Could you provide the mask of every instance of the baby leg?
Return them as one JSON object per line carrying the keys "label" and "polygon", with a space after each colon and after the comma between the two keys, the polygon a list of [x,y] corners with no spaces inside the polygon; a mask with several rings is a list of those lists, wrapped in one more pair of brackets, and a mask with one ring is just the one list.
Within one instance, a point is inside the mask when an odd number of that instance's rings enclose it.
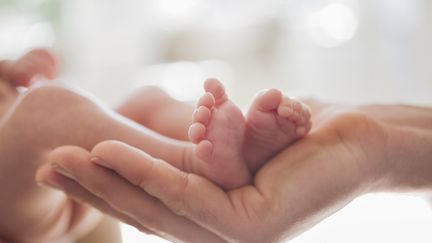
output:
{"label": "baby leg", "polygon": [[192,103],[179,101],[173,98],[161,89],[155,86],[146,86],[137,89],[116,109],[120,114],[163,135],[180,140],[188,140],[187,134],[187,130],[192,121],[191,117],[194,107]]}

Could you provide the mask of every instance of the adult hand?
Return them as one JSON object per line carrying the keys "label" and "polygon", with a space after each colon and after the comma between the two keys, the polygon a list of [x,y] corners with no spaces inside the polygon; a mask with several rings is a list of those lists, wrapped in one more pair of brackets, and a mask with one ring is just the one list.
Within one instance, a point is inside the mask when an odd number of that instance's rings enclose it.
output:
{"label": "adult hand", "polygon": [[[432,117],[430,109],[411,107],[388,106],[344,107],[309,101],[312,107],[315,126],[310,135],[283,151],[259,170],[255,177],[254,184],[230,191],[224,191],[206,179],[196,175],[187,173],[128,145],[116,142],[104,142],[95,147],[91,153],[77,147],[61,147],[53,153],[51,162],[56,167],[48,166],[40,168],[37,177],[38,181],[62,190],[74,198],[88,202],[101,209],[128,222],[133,221],[138,228],[150,229],[165,238],[199,242],[207,242],[220,240],[246,242],[272,242],[291,238],[304,231],[345,205],[359,195],[375,190],[397,189],[403,187],[432,188],[432,165],[429,161],[432,141],[430,122]],[[401,112],[407,115],[403,120],[400,116]],[[406,162],[411,160],[416,161],[408,166]],[[406,129],[414,125],[418,130]],[[213,233],[221,238],[215,239]]]}
{"label": "adult hand", "polygon": [[[119,126],[119,121],[109,113],[100,111],[105,109],[96,105],[84,96],[56,85],[47,85],[33,86],[28,90],[20,95],[16,86],[28,86],[39,77],[51,79],[57,75],[58,69],[56,59],[49,50],[37,49],[28,53],[16,61],[0,61],[0,70],[0,180],[3,186],[0,198],[1,213],[3,220],[0,220],[0,235],[14,241],[50,241],[61,236],[72,237],[88,232],[100,218],[100,214],[87,205],[75,202],[59,192],[38,187],[33,180],[36,168],[47,161],[46,156],[52,148],[64,144],[73,144],[89,148],[93,147],[97,142],[110,138],[126,139],[130,142],[142,144],[139,140],[146,140],[138,130],[124,127],[110,130],[102,128],[106,125],[110,127]],[[144,101],[138,97],[133,97],[120,107],[132,112],[124,115],[133,115],[134,108],[139,108],[138,101]],[[93,133],[91,137],[81,131],[86,128]],[[146,105],[149,100],[145,100],[141,105]],[[185,110],[194,108],[186,106]],[[25,233],[21,230],[26,227]],[[123,130],[121,134],[116,133]],[[140,117],[144,117],[140,112]]]}
{"label": "adult hand", "polygon": [[176,163],[173,158],[181,158],[183,147],[177,144],[184,143],[163,137],[116,114],[85,95],[63,87],[60,85],[42,84],[32,87],[18,96],[0,121],[0,181],[2,194],[0,196],[0,236],[12,241],[27,242],[50,242],[61,237],[78,238],[90,231],[100,218],[97,212],[85,204],[74,201],[57,191],[37,186],[34,178],[36,169],[48,161],[48,157],[53,148],[64,145],[70,144],[89,149],[93,148],[99,142],[110,139],[124,141],[145,150],[154,155]]}

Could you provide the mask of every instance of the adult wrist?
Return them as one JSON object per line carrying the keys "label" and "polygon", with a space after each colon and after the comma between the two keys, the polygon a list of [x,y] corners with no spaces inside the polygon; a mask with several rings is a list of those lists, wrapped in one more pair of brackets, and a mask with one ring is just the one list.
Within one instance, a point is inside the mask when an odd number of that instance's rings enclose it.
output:
{"label": "adult wrist", "polygon": [[386,163],[388,167],[387,173],[383,176],[380,190],[393,191],[408,192],[432,189],[432,130],[415,126],[405,125],[407,126],[392,126],[388,139],[388,147],[386,153]]}
{"label": "adult wrist", "polygon": [[388,169],[386,162],[386,158],[387,138],[390,131],[386,123],[383,122],[372,114],[364,110],[363,106],[349,108],[336,118],[343,122],[336,122],[337,133],[342,143],[351,157],[355,167],[353,169],[357,171],[358,179],[358,189],[360,194],[374,191],[381,183],[383,175],[387,173]]}
{"label": "adult wrist", "polygon": [[347,130],[352,129],[353,131],[345,133],[350,135],[350,141],[355,144],[354,148],[359,149],[361,155],[363,155],[362,162],[367,170],[365,178],[370,187],[368,191],[410,191],[428,188],[432,189],[432,109],[424,107],[393,105],[367,105],[365,106],[358,106],[351,110],[349,110],[362,115],[356,115],[362,119],[356,119],[356,122],[350,122]]}
{"label": "adult wrist", "polygon": [[368,133],[380,143],[375,145],[381,154],[380,159],[376,161],[377,181],[374,191],[410,191],[432,187],[432,108],[404,105],[368,105],[359,107],[360,111],[366,114],[377,122],[382,128],[383,133],[378,136]]}

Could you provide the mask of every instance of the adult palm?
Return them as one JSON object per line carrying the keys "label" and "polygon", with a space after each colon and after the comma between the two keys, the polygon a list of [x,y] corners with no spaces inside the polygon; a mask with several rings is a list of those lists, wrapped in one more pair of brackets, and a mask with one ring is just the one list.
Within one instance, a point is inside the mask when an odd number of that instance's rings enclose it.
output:
{"label": "adult palm", "polygon": [[[203,242],[274,242],[291,238],[307,229],[345,205],[355,197],[376,188],[382,171],[381,164],[376,162],[380,159],[385,141],[386,129],[362,108],[336,106],[309,100],[308,104],[312,106],[314,128],[307,137],[287,148],[265,164],[256,174],[253,184],[229,191],[225,191],[203,177],[182,170],[183,161],[177,164],[177,168],[162,160],[153,157],[140,150],[120,142],[106,141],[99,144],[90,152],[76,147],[62,147],[53,152],[52,161],[58,169],[46,166],[39,171],[38,180],[65,191],[70,196],[87,202],[106,212],[129,222],[147,232],[152,232],[174,241]],[[183,158],[188,160],[187,153]]]}

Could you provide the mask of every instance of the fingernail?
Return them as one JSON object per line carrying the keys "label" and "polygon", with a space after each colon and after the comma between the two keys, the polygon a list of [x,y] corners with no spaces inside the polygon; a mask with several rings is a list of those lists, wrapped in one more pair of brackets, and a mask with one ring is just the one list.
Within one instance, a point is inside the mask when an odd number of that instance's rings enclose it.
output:
{"label": "fingernail", "polygon": [[112,167],[105,161],[99,157],[97,156],[92,157],[90,158],[90,162],[94,163],[103,167],[110,169],[112,169]]}
{"label": "fingernail", "polygon": [[51,188],[60,190],[62,189],[61,186],[58,185],[54,183],[45,181],[39,181],[37,182],[38,186]]}
{"label": "fingernail", "polygon": [[56,172],[62,175],[71,179],[75,180],[75,177],[68,171],[64,168],[60,166],[60,165],[56,163],[52,163],[51,166]]}

